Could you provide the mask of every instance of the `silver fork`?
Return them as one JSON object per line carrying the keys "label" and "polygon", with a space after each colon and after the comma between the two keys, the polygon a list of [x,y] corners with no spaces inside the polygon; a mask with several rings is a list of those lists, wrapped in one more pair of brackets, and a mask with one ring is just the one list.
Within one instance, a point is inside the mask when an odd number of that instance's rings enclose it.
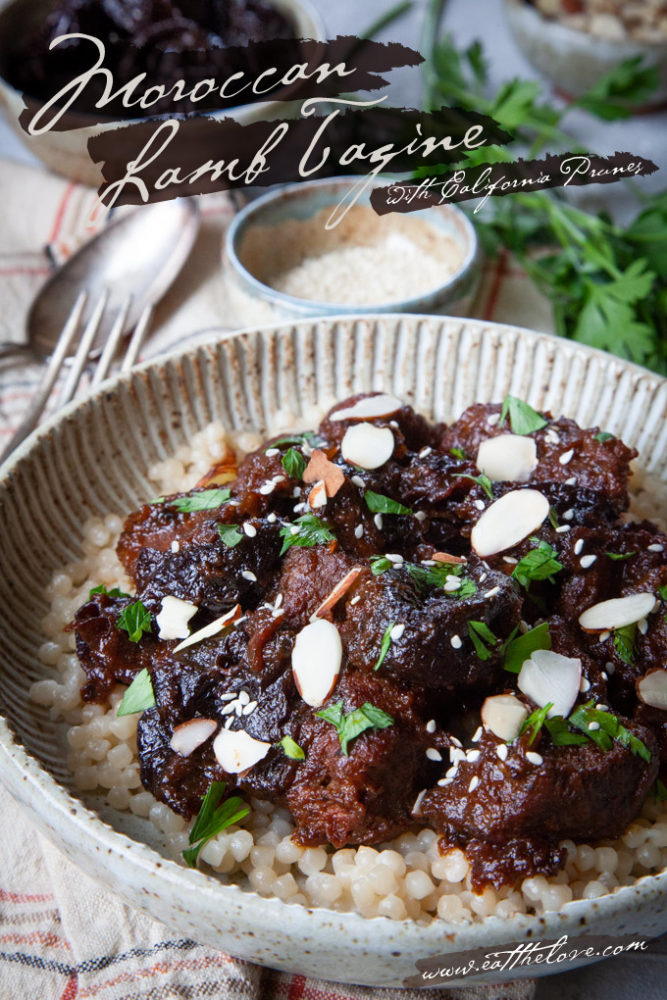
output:
{"label": "silver fork", "polygon": [[[1,464],[36,427],[50,397],[59,374],[80,332],[87,296],[85,291],[80,293],[59,336],[58,341],[24,419],[0,454]],[[108,293],[105,289],[98,299],[82,332],[66,378],[59,395],[58,406],[62,407],[73,399],[79,389],[82,376],[90,361],[89,356],[107,304]],[[132,300],[128,296],[122,303],[99,358],[95,361],[90,390],[95,389],[107,376],[122,337],[124,324]],[[145,308],[136,325],[124,354],[120,369],[123,373],[128,371],[135,363],[152,316],[153,306],[149,305]]]}

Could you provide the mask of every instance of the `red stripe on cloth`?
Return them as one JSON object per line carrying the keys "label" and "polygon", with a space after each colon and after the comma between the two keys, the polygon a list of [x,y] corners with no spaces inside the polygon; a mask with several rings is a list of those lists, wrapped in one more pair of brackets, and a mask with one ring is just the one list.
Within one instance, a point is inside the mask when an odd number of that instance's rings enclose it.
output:
{"label": "red stripe on cloth", "polygon": [[304,976],[296,975],[293,979],[289,989],[288,1000],[302,1000],[306,983],[306,979]]}
{"label": "red stripe on cloth", "polygon": [[36,931],[28,934],[8,934],[0,935],[0,942],[4,943],[21,944],[25,945],[35,943],[39,943],[49,947],[61,947],[69,952],[70,948],[69,942],[55,933]]}
{"label": "red stripe on cloth", "polygon": [[34,894],[14,893],[0,888],[0,901],[17,903],[40,902],[51,902],[55,898],[53,894]]}
{"label": "red stripe on cloth", "polygon": [[203,971],[217,968],[229,974],[229,966],[234,966],[234,959],[221,953],[214,955],[207,955],[189,960],[171,961],[163,961],[154,963],[147,967],[142,967],[132,971],[122,973],[113,978],[87,986],[81,993],[81,997],[92,997],[108,988],[122,984],[130,984],[143,980],[165,974],[192,971]]}
{"label": "red stripe on cloth", "polygon": [[492,320],[499,296],[503,281],[507,273],[508,256],[506,251],[502,250],[499,254],[497,259],[494,277],[482,319],[488,320]]}
{"label": "red stripe on cloth", "polygon": [[69,183],[62,197],[56,213],[52,230],[47,242],[50,244],[54,242],[59,234],[62,223],[67,206],[72,194],[76,187],[75,183]]}
{"label": "red stripe on cloth", "polygon": [[63,994],[62,995],[61,1000],[74,1000],[78,995],[78,977],[75,971],[70,978]]}
{"label": "red stripe on cloth", "polygon": [[47,266],[46,266],[32,268],[24,267],[0,268],[0,277],[18,276],[27,275],[47,275],[51,273],[51,269]]}

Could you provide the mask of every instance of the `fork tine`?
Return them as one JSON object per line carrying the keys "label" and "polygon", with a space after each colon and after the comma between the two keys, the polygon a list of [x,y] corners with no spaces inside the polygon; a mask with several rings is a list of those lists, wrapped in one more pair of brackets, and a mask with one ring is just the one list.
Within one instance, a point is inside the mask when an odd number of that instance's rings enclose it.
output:
{"label": "fork tine", "polygon": [[136,361],[151,320],[154,308],[152,304],[145,307],[138,321],[127,349],[121,368],[121,372],[125,373],[129,371]]}
{"label": "fork tine", "polygon": [[85,368],[94,339],[100,325],[102,317],[109,295],[108,289],[103,289],[81,337],[66,380],[59,398],[59,405],[64,407],[74,396]]}
{"label": "fork tine", "polygon": [[79,295],[58,339],[55,349],[50,359],[24,419],[0,455],[0,462],[4,461],[12,452],[34,429],[47,402],[64,361],[79,329],[81,320],[87,297],[84,290]]}
{"label": "fork tine", "polygon": [[91,389],[95,389],[106,377],[118,348],[119,343],[122,337],[127,315],[133,298],[129,295],[121,304],[104,346],[102,353],[97,363],[91,384]]}

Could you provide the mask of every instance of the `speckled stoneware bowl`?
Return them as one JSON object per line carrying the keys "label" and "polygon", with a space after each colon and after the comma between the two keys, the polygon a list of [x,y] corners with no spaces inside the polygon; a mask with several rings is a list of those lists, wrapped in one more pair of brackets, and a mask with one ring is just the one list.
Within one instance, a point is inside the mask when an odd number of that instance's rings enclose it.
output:
{"label": "speckled stoneware bowl", "polygon": [[[19,117],[24,108],[22,94],[4,78],[7,55],[20,36],[42,21],[47,11],[53,7],[53,0],[0,0],[0,111],[4,111],[8,123],[30,151],[51,170],[66,177],[70,180],[97,188],[103,183],[101,164],[93,162],[88,154],[87,143],[92,136],[117,128],[125,123],[102,117],[97,124],[84,114],[72,114],[73,128],[67,131],[52,130],[41,135],[32,136],[23,131],[19,123]],[[300,87],[295,85],[271,96],[269,100],[228,108],[223,111],[204,114],[201,119],[205,130],[207,117],[231,117],[242,124],[288,116],[295,113],[293,102],[298,99]],[[325,30],[321,17],[308,0],[272,0],[273,4],[294,23],[297,37],[324,40]],[[149,119],[126,120],[127,125]],[[191,136],[193,142],[198,141],[194,132]]]}
{"label": "speckled stoneware bowl", "polygon": [[[38,660],[39,624],[46,610],[42,590],[55,569],[81,555],[81,525],[87,516],[127,512],[154,492],[145,471],[214,418],[231,428],[269,432],[280,408],[303,414],[359,391],[385,390],[415,405],[430,419],[451,420],[473,401],[498,400],[511,391],[537,407],[560,411],[588,426],[598,424],[639,448],[643,467],[667,482],[667,381],[630,364],[573,343],[512,327],[446,318],[388,315],[314,321],[244,332],[139,368],[129,376],[107,383],[97,395],[67,409],[28,440],[0,472],[0,527],[3,555],[0,579],[0,700],[5,718],[0,720],[0,777],[20,805],[73,862],[130,902],[192,938],[256,962],[330,979],[393,987],[418,974],[416,961],[509,943],[586,935],[650,937],[667,930],[664,902],[667,874],[646,877],[597,900],[571,902],[560,912],[537,917],[489,918],[479,925],[449,925],[438,919],[427,925],[305,908],[262,897],[161,857],[156,831],[141,820],[105,808],[100,798],[74,792],[65,764],[64,726],[50,722],[47,711],[28,702],[29,684],[49,672]],[[542,964],[521,970],[525,975],[544,974],[564,966]]]}
{"label": "speckled stoneware bowl", "polygon": [[[357,190],[364,181],[359,177],[341,177],[291,184],[271,191],[251,202],[235,216],[225,233],[223,248],[223,277],[226,293],[238,325],[273,323],[310,317],[390,312],[464,315],[469,311],[481,278],[481,252],[475,227],[465,213],[455,205],[435,206],[406,214],[397,212],[379,216],[370,207],[371,182],[359,195]],[[405,238],[419,240],[418,231],[430,230],[450,241],[456,260],[451,272],[443,266],[443,276],[437,286],[412,297],[393,299],[371,305],[334,303],[318,300],[317,288],[307,287],[299,297],[276,290],[270,280],[274,269],[292,267],[308,259],[352,246],[377,244],[400,233]],[[394,250],[391,266],[398,277],[404,265],[401,253]],[[328,232],[324,224],[335,211],[342,220]],[[344,206],[349,205],[350,213],[343,217]]]}

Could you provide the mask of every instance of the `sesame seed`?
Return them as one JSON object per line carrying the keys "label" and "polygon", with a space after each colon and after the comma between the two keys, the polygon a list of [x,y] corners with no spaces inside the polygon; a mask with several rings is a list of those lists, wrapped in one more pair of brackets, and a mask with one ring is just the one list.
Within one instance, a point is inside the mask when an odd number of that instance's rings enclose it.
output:
{"label": "sesame seed", "polygon": [[460,649],[462,645],[462,641],[459,635],[457,633],[451,637],[450,642],[451,646],[455,649]]}
{"label": "sesame seed", "polygon": [[178,540],[173,540],[170,547],[172,553],[177,553],[180,549],[180,544]]}
{"label": "sesame seed", "polygon": [[436,561],[431,559],[423,559],[425,560],[421,560],[421,565],[428,566],[432,566],[436,565]]}
{"label": "sesame seed", "polygon": [[600,729],[600,724],[597,722],[593,721],[588,724],[588,729],[591,731],[596,731]]}
{"label": "sesame seed", "polygon": [[386,553],[384,557],[391,562],[396,565],[401,565],[404,561],[403,556],[399,554],[394,554]]}
{"label": "sesame seed", "polygon": [[576,477],[571,477],[565,480],[565,484],[571,486],[576,485],[577,481]]}
{"label": "sesame seed", "polygon": [[579,689],[581,693],[585,693],[590,690],[591,685],[589,680],[585,677],[582,676]]}
{"label": "sesame seed", "polygon": [[248,522],[243,524],[243,530],[245,534],[249,537],[255,537],[257,534],[257,530],[254,525]]}
{"label": "sesame seed", "polygon": [[575,555],[579,555],[584,547],[584,540],[581,538],[576,541],[574,547],[574,551]]}
{"label": "sesame seed", "polygon": [[480,783],[480,780],[478,776],[473,776],[468,787],[468,792],[473,792],[477,788]]}
{"label": "sesame seed", "polygon": [[606,641],[610,636],[610,634],[611,634],[609,630],[604,630],[606,631],[601,632],[599,636],[599,641],[602,642]]}
{"label": "sesame seed", "polygon": [[243,570],[240,575],[245,579],[251,582],[257,582],[257,578],[255,574],[251,571],[247,570]]}
{"label": "sesame seed", "polygon": [[473,763],[479,760],[481,756],[481,752],[478,749],[468,750],[466,757],[467,761]]}
{"label": "sesame seed", "polygon": [[568,510],[564,512],[562,516],[564,520],[565,520],[569,521],[573,519],[574,515],[574,510],[572,509],[568,509]]}
{"label": "sesame seed", "polygon": [[395,429],[399,429],[399,426],[396,420],[393,419],[389,421],[390,428],[391,427]]}
{"label": "sesame seed", "polygon": [[305,502],[300,502],[294,506],[293,511],[295,513],[299,513],[308,511],[308,507],[309,505]]}
{"label": "sesame seed", "polygon": [[480,583],[484,582],[487,578],[488,574],[487,572],[483,572],[479,577],[479,581]]}
{"label": "sesame seed", "polygon": [[274,608],[271,612],[271,616],[275,619],[284,615],[286,611],[282,608]]}
{"label": "sesame seed", "polygon": [[574,454],[574,450],[570,449],[559,456],[559,463],[564,466],[570,462]]}
{"label": "sesame seed", "polygon": [[286,476],[282,475],[283,474],[278,474],[273,477],[271,481],[276,485],[277,485],[282,482],[286,481]]}
{"label": "sesame seed", "polygon": [[266,458],[267,457],[273,457],[279,454],[280,454],[280,450],[277,448],[270,448],[265,451]]}
{"label": "sesame seed", "polygon": [[458,767],[458,762],[465,759],[465,753],[461,747],[453,746],[449,748],[449,754],[450,762]]}
{"label": "sesame seed", "polygon": [[500,586],[495,586],[483,594],[483,598],[490,598],[496,596],[500,591]]}
{"label": "sesame seed", "polygon": [[349,479],[353,484],[360,488],[364,488],[365,486],[364,480],[358,475],[354,475]]}
{"label": "sesame seed", "polygon": [[462,748],[462,744],[460,740],[454,736],[450,736],[450,740],[453,745],[459,748]]}
{"label": "sesame seed", "polygon": [[445,777],[448,778],[452,779],[456,776],[457,772],[457,766],[451,766],[445,773]]}
{"label": "sesame seed", "polygon": [[446,777],[438,780],[437,783],[438,786],[443,787],[450,785],[454,780],[453,776],[451,777]]}
{"label": "sesame seed", "polygon": [[349,601],[350,605],[354,605],[358,603],[361,599],[361,595],[357,595]]}
{"label": "sesame seed", "polygon": [[419,459],[420,458],[424,458],[428,456],[432,451],[433,449],[429,446],[424,446],[426,447],[422,448],[418,454]]}
{"label": "sesame seed", "polygon": [[297,486],[295,486],[292,491],[292,497],[297,499],[301,497],[301,488]]}
{"label": "sesame seed", "polygon": [[243,708],[242,704],[238,701],[237,702],[231,703],[229,703],[234,705],[235,713],[237,717],[241,717],[241,716],[243,712]]}
{"label": "sesame seed", "polygon": [[236,701],[231,701],[221,710],[221,714],[226,715],[235,712],[237,703]]}
{"label": "sesame seed", "polygon": [[596,706],[596,710],[604,712],[606,712],[609,710],[607,705],[602,703],[598,703]]}
{"label": "sesame seed", "polygon": [[228,701],[233,700],[237,697],[237,692],[227,692],[221,696],[220,695],[220,700],[224,701]]}
{"label": "sesame seed", "polygon": [[229,729],[231,726],[233,722],[233,717],[231,716],[225,721],[224,726],[225,729]]}
{"label": "sesame seed", "polygon": [[453,575],[447,575],[444,586],[444,590],[449,593],[457,591],[461,588],[462,581],[457,577]]}
{"label": "sesame seed", "polygon": [[494,413],[496,414],[491,414],[487,417],[487,421],[486,421],[489,426],[493,426],[497,425],[500,419],[500,413]]}
{"label": "sesame seed", "polygon": [[300,527],[297,525],[292,525],[290,528],[290,534],[293,535],[298,535],[300,532]]}
{"label": "sesame seed", "polygon": [[422,522],[426,519],[427,514],[423,511],[417,511],[414,516],[417,521]]}
{"label": "sesame seed", "polygon": [[396,641],[401,638],[405,630],[405,624],[399,623],[394,626],[391,630],[390,635],[391,640],[395,642]]}
{"label": "sesame seed", "polygon": [[280,607],[282,605],[283,601],[283,595],[282,593],[278,593],[275,600],[274,607],[276,609]]}
{"label": "sesame seed", "polygon": [[484,500],[483,502],[481,499],[478,499],[474,501],[474,505],[478,510],[483,511],[485,508]]}
{"label": "sesame seed", "polygon": [[383,521],[382,514],[378,513],[374,515],[374,521],[375,525],[378,530],[382,530],[383,525]]}
{"label": "sesame seed", "polygon": [[508,754],[508,748],[505,743],[501,743],[496,746],[496,754],[501,761],[506,761]]}
{"label": "sesame seed", "polygon": [[580,564],[583,569],[586,569],[593,565],[597,558],[597,555],[584,555],[580,560]]}
{"label": "sesame seed", "polygon": [[242,711],[242,715],[246,716],[250,714],[254,711],[257,706],[257,701],[251,701],[246,705],[245,705]]}
{"label": "sesame seed", "polygon": [[568,525],[562,525],[555,529],[557,533],[565,533],[570,531],[572,526]]}
{"label": "sesame seed", "polygon": [[262,495],[268,495],[272,493],[275,489],[275,485],[272,481],[268,481],[270,482],[265,483],[260,487],[259,492]]}
{"label": "sesame seed", "polygon": [[560,443],[560,438],[557,432],[550,428],[545,434],[545,440],[552,444],[556,444]]}
{"label": "sesame seed", "polygon": [[360,539],[364,533],[364,529],[363,524],[359,524],[355,526],[354,532],[355,538]]}
{"label": "sesame seed", "polygon": [[246,705],[250,702],[250,697],[247,691],[241,690],[238,695],[238,699],[241,705]]}
{"label": "sesame seed", "polygon": [[661,552],[664,550],[664,546],[658,543],[653,543],[648,546],[648,550],[652,552]]}
{"label": "sesame seed", "polygon": [[543,763],[543,759],[541,755],[532,751],[528,751],[526,754],[526,759],[531,763],[537,766],[541,765]]}
{"label": "sesame seed", "polygon": [[472,742],[478,742],[482,735],[483,730],[483,726],[479,726],[472,737]]}
{"label": "sesame seed", "polygon": [[426,756],[429,760],[436,761],[442,761],[442,756],[440,752],[435,748],[428,748],[426,751]]}
{"label": "sesame seed", "polygon": [[641,634],[644,635],[648,632],[648,622],[646,618],[642,618],[637,624],[638,629]]}
{"label": "sesame seed", "polygon": [[432,733],[435,731],[436,727],[436,723],[434,719],[430,719],[426,724],[426,730],[428,733]]}
{"label": "sesame seed", "polygon": [[275,523],[277,521],[277,517],[275,513],[272,512],[267,515],[267,521],[271,523]]}
{"label": "sesame seed", "polygon": [[605,671],[601,671],[601,676],[606,682],[608,679],[608,675]]}
{"label": "sesame seed", "polygon": [[518,564],[518,559],[514,557],[510,556],[503,556],[503,561],[507,563],[507,564],[514,565]]}

